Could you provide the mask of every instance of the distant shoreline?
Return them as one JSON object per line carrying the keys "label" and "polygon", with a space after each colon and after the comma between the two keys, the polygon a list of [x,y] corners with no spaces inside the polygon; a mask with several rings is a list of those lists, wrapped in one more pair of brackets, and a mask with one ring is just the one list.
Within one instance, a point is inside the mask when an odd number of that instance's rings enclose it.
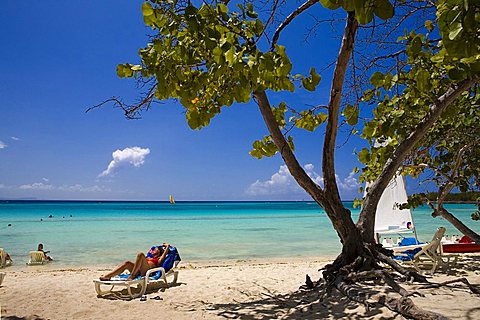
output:
{"label": "distant shoreline", "polygon": [[[444,203],[449,204],[476,204],[477,202],[472,200],[470,201],[444,201]],[[431,202],[435,203],[437,202],[433,201]]]}
{"label": "distant shoreline", "polygon": [[[169,200],[53,200],[37,199],[39,200],[31,199],[0,199],[0,204],[17,203],[46,203],[50,202],[57,203],[73,203],[77,202],[100,203],[169,203]],[[315,200],[179,200],[175,200],[175,203],[282,203],[286,202],[301,203],[315,203]],[[478,202],[473,200],[465,201],[452,200],[448,201],[444,201],[443,203],[448,204],[475,204]],[[355,200],[344,200],[342,202],[352,202]],[[436,201],[432,201],[432,203],[436,203]]]}
{"label": "distant shoreline", "polygon": [[[11,203],[26,203],[49,202],[58,202],[56,203],[66,202],[70,203],[75,202],[106,203],[169,203],[169,200],[32,200],[4,199],[0,199],[0,204]],[[315,203],[314,200],[255,200],[175,200],[175,203],[282,203],[286,202],[307,203]],[[353,202],[353,200],[345,200],[342,202]]]}

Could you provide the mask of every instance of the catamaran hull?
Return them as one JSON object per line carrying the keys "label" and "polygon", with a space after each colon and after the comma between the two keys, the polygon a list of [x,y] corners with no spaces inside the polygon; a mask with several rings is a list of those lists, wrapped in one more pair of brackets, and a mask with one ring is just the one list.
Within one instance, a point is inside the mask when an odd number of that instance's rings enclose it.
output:
{"label": "catamaran hull", "polygon": [[456,244],[443,244],[443,252],[448,253],[469,253],[480,252],[480,245],[475,243],[460,243]]}

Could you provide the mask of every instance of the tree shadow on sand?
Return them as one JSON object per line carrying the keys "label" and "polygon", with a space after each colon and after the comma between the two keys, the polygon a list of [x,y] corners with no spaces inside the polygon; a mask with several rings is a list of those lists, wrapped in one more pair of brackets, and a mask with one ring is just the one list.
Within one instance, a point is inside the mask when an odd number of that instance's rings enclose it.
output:
{"label": "tree shadow on sand", "polygon": [[42,318],[38,316],[34,315],[32,316],[25,317],[11,316],[5,316],[0,319],[7,320],[47,320],[44,318]]}
{"label": "tree shadow on sand", "polygon": [[[292,293],[286,294],[273,293],[267,288],[263,288],[263,298],[247,301],[235,301],[230,303],[212,304],[204,303],[205,310],[226,318],[247,319],[312,319],[363,319],[367,318],[384,319],[404,319],[401,315],[389,310],[384,306],[386,297],[398,296],[397,292],[393,291],[390,287],[373,281],[364,283],[366,286],[357,287],[353,284],[351,288],[369,301],[369,306],[350,300],[338,291],[334,290],[327,295],[323,284],[311,290],[300,289]],[[425,294],[438,294],[435,284],[444,288],[441,294],[447,296],[457,290],[468,292],[477,298],[479,294],[473,294],[480,289],[480,284],[470,284],[470,289],[464,282],[446,283],[436,283],[435,278],[431,278],[431,285],[420,284],[407,286],[413,297]],[[449,276],[453,279],[458,279],[474,272],[480,270],[480,255],[459,255],[457,263],[450,268],[439,273]],[[465,311],[464,316],[468,319],[477,319],[480,308],[473,308]]]}
{"label": "tree shadow on sand", "polygon": [[[129,301],[141,298],[140,297],[132,298],[129,294],[127,288],[124,289],[111,291],[110,293],[106,293],[100,296],[98,294],[97,297],[100,298],[110,300],[122,300]],[[186,285],[185,283],[177,282],[170,284],[166,285],[161,283],[159,284],[149,284],[145,293],[146,295],[154,293],[162,292],[162,293],[171,288],[177,287],[182,285]],[[140,287],[132,290],[133,293],[136,294],[140,291]]]}
{"label": "tree shadow on sand", "polygon": [[[350,319],[361,318],[390,319],[395,319],[395,315],[391,313],[385,316],[381,316],[386,311],[373,305],[369,310],[335,291],[321,300],[323,293],[322,289],[317,288],[314,290],[304,290],[300,289],[293,293],[289,294],[274,294],[267,290],[262,293],[266,298],[245,302],[238,302],[219,304],[215,304],[206,306],[207,310],[225,318],[246,319],[328,319],[342,319],[346,318]],[[362,289],[368,295],[373,295],[379,292],[374,289]]]}

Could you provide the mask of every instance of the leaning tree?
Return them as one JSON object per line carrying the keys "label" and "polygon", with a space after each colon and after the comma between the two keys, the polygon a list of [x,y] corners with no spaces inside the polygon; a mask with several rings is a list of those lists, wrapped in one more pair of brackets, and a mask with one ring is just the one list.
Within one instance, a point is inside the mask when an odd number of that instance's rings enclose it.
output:
{"label": "leaning tree", "polygon": [[[453,0],[445,0],[434,3],[427,1],[402,1],[394,6],[387,0],[309,0],[282,17],[280,13],[288,9],[285,1],[261,1],[262,13],[257,13],[252,1],[212,1],[150,0],[142,4],[144,22],[153,32],[147,45],[139,50],[141,64],[122,64],[117,67],[119,77],[135,77],[146,90],[137,104],[127,104],[115,97],[104,102],[113,102],[124,110],[127,118],[136,118],[156,100],[178,99],[186,110],[186,120],[192,129],[202,128],[227,105],[255,101],[270,134],[253,143],[252,156],[259,158],[279,153],[296,181],[326,212],[342,243],[342,252],[323,272],[323,278],[328,287],[335,287],[357,301],[363,298],[349,289],[351,282],[380,276],[397,291],[403,292],[381,268],[379,262],[387,263],[410,280],[427,281],[424,277],[401,267],[388,256],[388,252],[374,242],[374,225],[376,208],[383,191],[411,154],[425,143],[423,139],[459,97],[472,94],[479,73],[479,8],[476,4]],[[343,13],[344,26],[339,51],[334,64],[327,106],[307,107],[302,110],[281,103],[277,106],[271,105],[269,96],[280,91],[295,93],[299,90],[315,91],[321,77],[314,67],[308,75],[292,74],[293,67],[285,46],[281,45],[282,33],[295,20],[321,9],[320,2],[323,7]],[[352,59],[359,31],[373,32],[394,15],[395,8],[404,6],[412,15],[421,12],[426,33],[422,34],[414,24],[415,31],[407,32],[396,45],[401,51],[382,54],[384,58],[396,58],[389,70],[378,68],[379,56],[372,58],[362,74],[370,78],[371,88],[359,94],[365,83],[354,88],[357,99],[347,99],[346,76],[355,82],[362,80]],[[374,106],[372,120],[365,119],[361,135],[371,142],[371,147],[360,151],[359,159],[366,164],[362,178],[372,182],[364,199],[358,222],[354,220],[341,200],[335,174],[335,152],[340,124],[357,125],[363,111]],[[320,126],[324,126],[322,164],[323,186],[317,184],[307,175],[294,154],[293,127],[312,131]],[[439,315],[415,308],[408,297],[397,300],[385,299],[383,304],[408,316],[421,317],[435,317]],[[397,16],[395,31],[408,19]],[[374,140],[386,141],[381,148],[374,147]],[[447,115],[455,118],[455,109]],[[382,52],[388,49],[384,42]]]}
{"label": "leaning tree", "polygon": [[[403,167],[411,176],[420,178],[424,184],[433,182],[437,189],[436,196],[433,202],[423,193],[411,195],[407,204],[402,206],[414,207],[426,203],[432,210],[432,217],[442,217],[453,225],[456,229],[476,242],[480,244],[480,235],[469,227],[460,219],[446,208],[444,204],[451,191],[456,189],[465,192],[469,191],[474,192],[480,189],[480,150],[478,146],[478,140],[480,136],[480,88],[476,87],[456,101],[430,131],[423,141],[423,145],[410,155]],[[477,220],[478,211],[472,214],[472,219]],[[477,208],[480,203],[477,198]]]}

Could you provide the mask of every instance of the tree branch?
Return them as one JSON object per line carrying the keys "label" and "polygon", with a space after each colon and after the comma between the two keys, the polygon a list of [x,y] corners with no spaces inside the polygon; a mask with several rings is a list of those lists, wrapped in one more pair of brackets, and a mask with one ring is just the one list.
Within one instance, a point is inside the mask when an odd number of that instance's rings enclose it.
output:
{"label": "tree branch", "polygon": [[266,94],[264,91],[254,91],[253,95],[257,102],[261,113],[269,131],[282,157],[290,172],[299,185],[311,195],[313,199],[320,203],[324,203],[324,193],[320,186],[317,185],[306,173],[297,160],[286,140],[279,127],[272,112],[271,107]]}
{"label": "tree branch", "polygon": [[273,50],[282,30],[295,18],[303,12],[312,6],[318,3],[320,1],[316,0],[307,0],[307,1],[290,14],[279,26],[276,30],[272,39],[271,50],[272,52]]}
{"label": "tree branch", "polygon": [[427,114],[412,133],[403,141],[399,144],[391,156],[387,161],[382,171],[376,180],[370,186],[361,210],[357,224],[362,231],[364,241],[369,242],[374,242],[374,225],[376,209],[381,196],[384,190],[397,171],[398,169],[409,153],[433,125],[437,119],[441,116],[442,112],[464,92],[476,83],[477,78],[470,78],[460,82],[454,87],[452,87],[433,104]]}
{"label": "tree branch", "polygon": [[457,155],[455,163],[452,169],[451,168],[452,174],[452,176],[442,189],[437,198],[437,205],[438,209],[443,209],[443,203],[445,199],[447,196],[455,186],[455,182],[457,181],[458,177],[458,171],[462,163],[462,159],[465,153],[472,144],[467,144],[460,149]]}
{"label": "tree branch", "polygon": [[324,179],[324,187],[325,193],[329,195],[336,203],[341,203],[335,175],[335,168],[334,157],[336,140],[338,128],[338,121],[344,81],[349,61],[353,52],[355,37],[358,27],[358,23],[355,18],[354,13],[350,12],[348,15],[343,37],[334,72],[328,107],[328,117],[325,136],[323,152],[322,167]]}

